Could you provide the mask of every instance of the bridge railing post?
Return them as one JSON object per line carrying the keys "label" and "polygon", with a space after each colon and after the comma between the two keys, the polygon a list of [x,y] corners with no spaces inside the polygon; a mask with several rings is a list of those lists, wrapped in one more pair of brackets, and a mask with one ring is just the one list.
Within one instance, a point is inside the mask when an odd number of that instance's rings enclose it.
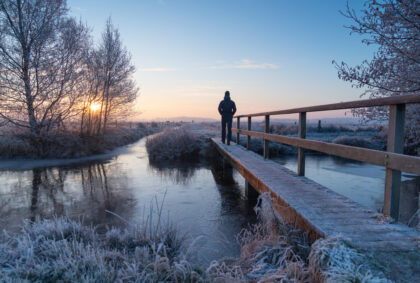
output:
{"label": "bridge railing post", "polygon": [[240,133],[240,118],[238,115],[237,120],[237,128],[238,130],[236,136],[236,141],[237,145],[239,145]]}
{"label": "bridge railing post", "polygon": [[[247,130],[250,131],[251,131],[251,118],[249,115],[247,123]],[[248,151],[250,149],[250,145],[251,137],[250,135],[247,135],[247,147]]]}
{"label": "bridge railing post", "polygon": [[[265,159],[268,159],[269,157],[269,141],[265,139],[264,140],[264,144],[263,155]],[[269,115],[265,115],[265,119],[264,130],[265,133],[269,133],[270,127],[270,117]]]}
{"label": "bridge railing post", "polygon": [[[387,152],[403,153],[404,141],[404,131],[405,109],[405,104],[390,105],[389,118],[388,134],[387,147]],[[384,203],[383,212],[385,215],[389,215],[393,218],[398,221],[399,215],[400,190],[401,182],[401,171],[391,169],[387,167],[386,168],[384,199]]]}
{"label": "bridge railing post", "polygon": [[[299,176],[304,176],[305,174],[305,152],[304,148],[298,147],[298,165],[297,172]],[[306,112],[300,112],[299,115],[299,123],[298,132],[299,138],[305,139],[306,137]]]}

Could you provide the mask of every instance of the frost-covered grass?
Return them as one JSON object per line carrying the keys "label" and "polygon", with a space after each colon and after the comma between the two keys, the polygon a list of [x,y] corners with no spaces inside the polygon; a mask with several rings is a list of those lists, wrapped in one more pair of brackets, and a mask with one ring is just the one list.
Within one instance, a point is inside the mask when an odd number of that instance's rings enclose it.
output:
{"label": "frost-covered grass", "polygon": [[146,143],[146,148],[150,159],[155,161],[158,160],[187,160],[198,159],[201,157],[205,157],[207,151],[211,145],[209,139],[212,135],[211,129],[207,134],[205,130],[201,130],[200,126],[188,125],[183,126],[174,128],[166,128],[164,131],[149,138]]}
{"label": "frost-covered grass", "polygon": [[26,280],[33,282],[216,282],[388,282],[381,274],[370,271],[367,257],[348,246],[340,238],[320,239],[311,245],[308,236],[291,225],[283,222],[271,205],[267,195],[262,195],[256,208],[259,223],[241,231],[237,238],[241,246],[241,252],[239,258],[214,261],[208,266],[200,266],[196,264],[192,255],[195,248],[193,240],[188,247],[184,238],[170,223],[162,221],[162,206],[157,205],[141,223],[135,226],[128,224],[126,229],[109,228],[105,233],[98,233],[93,226],[86,226],[80,221],[73,221],[66,217],[49,220],[39,220],[33,223],[26,221],[20,234],[15,235],[3,234],[0,243],[0,281],[13,282]]}
{"label": "frost-covered grass", "polygon": [[178,280],[182,282],[199,276],[188,262],[184,261],[179,255],[180,247],[182,243],[175,230],[170,229],[158,230],[148,230],[143,227],[131,227],[125,230],[112,228],[103,234],[98,234],[93,227],[85,226],[80,222],[71,220],[67,218],[56,218],[52,220],[44,220],[32,224],[26,222],[19,236],[5,235],[0,247],[0,279],[6,281],[11,280],[27,280],[35,282],[111,282],[120,281],[133,282],[137,280],[150,282]]}
{"label": "frost-covered grass", "polygon": [[239,258],[233,263],[229,265],[217,262],[215,262],[209,267],[213,270],[217,270],[220,277],[230,280],[258,282],[311,282],[310,277],[311,275],[306,264],[306,260],[310,250],[310,242],[307,234],[295,228],[291,225],[283,223],[271,205],[268,195],[265,194],[260,197],[257,205],[255,209],[259,220],[258,223],[247,229],[242,230],[237,238],[241,246],[241,253]]}
{"label": "frost-covered grass", "polygon": [[374,271],[370,269],[370,263],[371,259],[355,250],[351,248],[343,241],[338,236],[326,239],[318,240],[312,245],[309,257],[309,266],[312,272],[313,280],[320,282],[393,282],[386,279],[381,271]]}
{"label": "frost-covered grass", "polygon": [[19,136],[7,135],[0,135],[0,157],[6,157],[26,156],[30,157],[36,155],[36,149],[32,145],[28,138],[23,138]]}
{"label": "frost-covered grass", "polygon": [[[362,127],[363,126],[356,127],[348,125],[338,125],[330,124],[322,125],[319,127],[315,124],[307,124],[307,133],[329,133],[352,132],[376,131],[378,130],[372,126],[368,126]],[[296,135],[298,132],[298,125],[289,123],[276,123],[271,126],[271,132],[282,135]]]}
{"label": "frost-covered grass", "polygon": [[[297,154],[297,148],[283,144],[272,142],[269,143],[269,148],[270,156],[272,157],[276,157],[284,155],[290,155]],[[251,137],[250,150],[251,150],[259,154],[263,154],[263,147],[264,149],[263,141],[262,139],[252,138]],[[241,134],[240,139],[240,145],[246,147],[247,141],[247,137]],[[233,141],[236,142],[236,136],[233,136]]]}
{"label": "frost-covered grass", "polygon": [[337,137],[333,141],[333,143],[339,144],[352,146],[366,148],[373,149],[377,149],[379,146],[375,143],[367,139],[361,137],[355,136],[350,136],[345,135]]}
{"label": "frost-covered grass", "polygon": [[23,158],[77,158],[97,154],[101,154],[120,146],[134,142],[142,137],[160,131],[159,127],[146,126],[139,124],[143,126],[130,129],[124,127],[112,129],[102,136],[81,136],[77,133],[67,132],[57,132],[43,135],[39,137],[35,137],[25,133],[12,134],[8,133],[0,135],[0,158],[14,158],[18,157]]}
{"label": "frost-covered grass", "polygon": [[126,229],[110,228],[104,233],[98,233],[94,227],[83,225],[83,221],[73,221],[67,217],[55,218],[48,220],[38,220],[34,224],[26,220],[20,234],[16,235],[10,235],[5,232],[0,241],[0,281],[13,282],[19,282],[25,280],[33,282],[181,282],[194,281],[202,276],[199,269],[194,268],[184,257],[181,251],[184,239],[170,223],[164,222],[162,216],[162,206],[156,202],[155,210],[152,206],[150,212],[139,225],[134,226],[128,223]]}

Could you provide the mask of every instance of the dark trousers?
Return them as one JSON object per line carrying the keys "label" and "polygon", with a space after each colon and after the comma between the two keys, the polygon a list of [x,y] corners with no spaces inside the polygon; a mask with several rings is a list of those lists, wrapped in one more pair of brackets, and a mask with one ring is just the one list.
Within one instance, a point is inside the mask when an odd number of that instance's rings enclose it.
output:
{"label": "dark trousers", "polygon": [[230,117],[222,117],[222,141],[224,144],[226,137],[226,126],[227,128],[228,133],[227,140],[227,144],[230,144],[231,139],[232,135],[232,118]]}

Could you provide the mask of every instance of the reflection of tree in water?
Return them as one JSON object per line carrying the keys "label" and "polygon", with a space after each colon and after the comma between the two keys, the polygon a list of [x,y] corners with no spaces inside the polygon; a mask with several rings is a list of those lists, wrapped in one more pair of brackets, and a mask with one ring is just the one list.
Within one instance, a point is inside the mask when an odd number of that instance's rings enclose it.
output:
{"label": "reflection of tree in water", "polygon": [[116,165],[112,167],[101,163],[72,167],[38,168],[28,171],[23,181],[19,181],[11,187],[7,187],[4,191],[5,195],[0,198],[7,200],[6,205],[2,207],[2,214],[6,219],[0,223],[3,228],[12,227],[15,231],[21,223],[22,219],[29,218],[32,222],[37,218],[50,218],[55,215],[59,216],[68,214],[71,218],[83,217],[86,224],[121,224],[120,220],[105,212],[106,209],[124,217],[135,204],[130,190],[127,190],[126,179]]}
{"label": "reflection of tree in water", "polygon": [[177,184],[187,184],[191,179],[194,175],[196,170],[204,166],[203,164],[196,161],[182,161],[172,160],[158,161],[149,159],[149,168],[155,173],[159,175],[164,178],[168,179]]}
{"label": "reflection of tree in water", "polygon": [[33,222],[37,216],[42,217],[53,213],[59,215],[63,214],[64,210],[63,202],[61,200],[65,194],[64,189],[64,182],[67,172],[59,169],[42,169],[36,168],[32,170],[32,182],[31,203],[30,208],[31,216],[30,218]]}
{"label": "reflection of tree in water", "polygon": [[81,168],[80,172],[82,181],[82,187],[84,192],[90,199],[92,201],[96,203],[104,202],[104,208],[108,210],[113,210],[115,204],[109,200],[113,197],[112,190],[111,192],[109,188],[107,173],[103,164],[94,164]]}
{"label": "reflection of tree in water", "polygon": [[105,211],[110,211],[124,217],[126,217],[135,202],[132,197],[131,190],[128,190],[125,177],[122,170],[115,165],[112,166],[101,163],[97,163],[81,167],[79,171],[80,172],[82,189],[83,189],[84,199],[78,205],[77,213],[84,216],[85,220],[89,223],[98,224],[114,224],[112,225],[122,224],[120,220]]}

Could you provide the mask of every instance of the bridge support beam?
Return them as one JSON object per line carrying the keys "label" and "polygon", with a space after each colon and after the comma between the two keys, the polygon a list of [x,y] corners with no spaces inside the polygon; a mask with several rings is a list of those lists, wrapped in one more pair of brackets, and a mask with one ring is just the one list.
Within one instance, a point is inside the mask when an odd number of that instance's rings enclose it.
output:
{"label": "bridge support beam", "polygon": [[238,131],[236,135],[236,144],[240,145],[239,144],[240,136],[240,117],[237,117],[237,127]]}
{"label": "bridge support beam", "polygon": [[[268,159],[269,157],[269,141],[265,139],[264,138],[264,142],[263,155],[265,159]],[[265,133],[269,133],[270,127],[270,117],[271,116],[267,115],[265,117],[265,124],[264,131]]]}
{"label": "bridge support beam", "polygon": [[[298,153],[297,172],[299,176],[305,176],[305,149],[300,147],[298,147]],[[300,112],[299,115],[299,123],[298,132],[299,138],[305,139],[306,137],[306,112]]]}
{"label": "bridge support beam", "polygon": [[[389,122],[388,131],[387,150],[388,152],[403,153],[404,139],[405,106],[405,104],[390,105]],[[384,203],[383,213],[390,216],[398,221],[399,217],[400,188],[401,184],[401,171],[391,169],[387,167],[386,170],[385,182]]]}
{"label": "bridge support beam", "polygon": [[245,179],[245,194],[248,200],[253,201],[254,201],[258,198],[259,194],[257,190],[247,181]]}
{"label": "bridge support beam", "polygon": [[[247,126],[247,130],[250,131],[251,131],[251,117],[248,117]],[[250,149],[250,145],[251,137],[250,135],[247,135],[247,147],[248,151]]]}

